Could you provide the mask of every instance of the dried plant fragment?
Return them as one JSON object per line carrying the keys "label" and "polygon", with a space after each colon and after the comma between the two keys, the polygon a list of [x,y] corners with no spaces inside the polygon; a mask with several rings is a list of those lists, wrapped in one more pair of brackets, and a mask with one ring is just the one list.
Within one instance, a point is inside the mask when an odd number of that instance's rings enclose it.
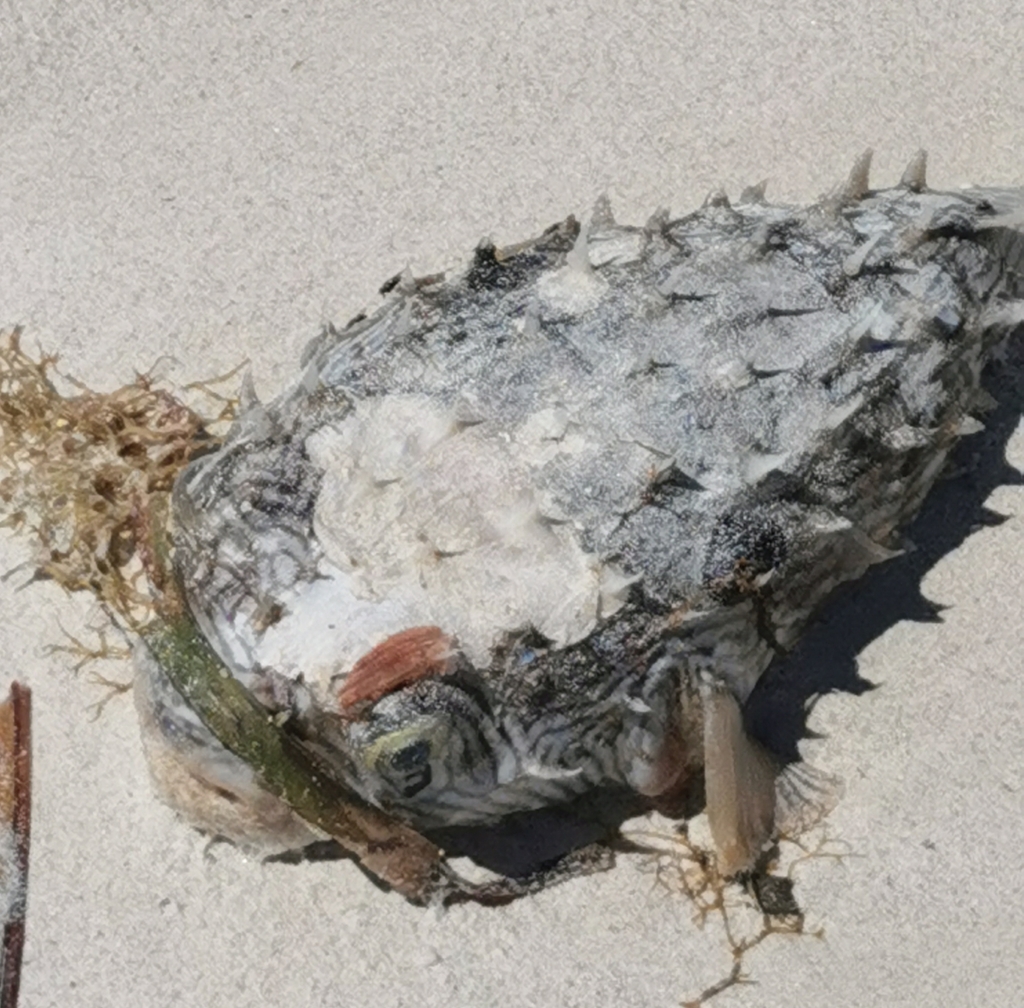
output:
{"label": "dried plant fragment", "polygon": [[3,923],[2,962],[0,966],[0,1008],[16,1008],[19,993],[22,952],[24,946],[30,834],[31,796],[31,692],[15,681],[11,686],[8,698],[0,704],[0,917]]}
{"label": "dried plant fragment", "polygon": [[131,383],[108,393],[95,392],[69,378],[77,394],[63,395],[55,385],[57,357],[46,354],[34,361],[21,347],[20,328],[0,335],[0,510],[3,525],[32,532],[37,577],[53,579],[68,591],[87,590],[132,626],[152,616],[154,579],[159,580],[161,568],[149,551],[152,523],[165,521],[160,512],[180,470],[199,453],[215,448],[220,441],[210,432],[233,417],[234,400],[223,401],[217,414],[204,418],[144,373]]}
{"label": "dried plant fragment", "polygon": [[[697,1008],[732,987],[752,982],[745,970],[747,955],[770,937],[776,935],[806,936],[822,939],[825,931],[819,926],[808,929],[804,914],[793,897],[796,866],[816,857],[840,860],[850,855],[847,849],[833,842],[823,829],[805,837],[789,838],[784,842],[785,870],[780,874],[781,854],[755,871],[737,878],[722,874],[715,850],[693,840],[684,827],[675,832],[631,831],[627,838],[655,852],[648,856],[645,868],[654,874],[656,883],[668,891],[684,896],[694,907],[694,923],[702,930],[712,918],[719,920],[733,962],[726,974],[695,997],[682,1002],[683,1008]],[[793,854],[787,844],[791,844],[801,853]]]}

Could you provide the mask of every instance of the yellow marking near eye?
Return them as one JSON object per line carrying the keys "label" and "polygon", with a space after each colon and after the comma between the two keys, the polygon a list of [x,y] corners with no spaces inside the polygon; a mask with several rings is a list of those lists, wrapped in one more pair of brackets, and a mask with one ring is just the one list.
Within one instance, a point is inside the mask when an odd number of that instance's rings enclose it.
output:
{"label": "yellow marking near eye", "polygon": [[421,741],[425,741],[429,743],[436,732],[432,731],[430,722],[420,720],[408,727],[400,729],[382,736],[375,740],[363,750],[363,755],[368,765],[376,767],[382,757],[390,758],[397,752],[409,745]]}

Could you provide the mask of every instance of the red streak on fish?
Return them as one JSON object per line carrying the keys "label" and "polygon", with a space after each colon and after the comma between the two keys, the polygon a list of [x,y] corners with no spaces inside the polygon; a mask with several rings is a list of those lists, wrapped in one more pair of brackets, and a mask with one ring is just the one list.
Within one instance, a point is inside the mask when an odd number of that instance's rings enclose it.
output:
{"label": "red streak on fish", "polygon": [[446,674],[454,651],[452,639],[435,625],[411,628],[392,635],[360,658],[353,667],[338,695],[339,707],[343,713],[351,710],[354,706],[368,702],[375,702],[387,694],[422,679]]}

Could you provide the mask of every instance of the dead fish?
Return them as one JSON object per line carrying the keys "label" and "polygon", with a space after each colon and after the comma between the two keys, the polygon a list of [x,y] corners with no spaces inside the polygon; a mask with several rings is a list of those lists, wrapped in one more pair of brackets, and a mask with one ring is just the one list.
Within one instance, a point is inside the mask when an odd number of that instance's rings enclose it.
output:
{"label": "dead fish", "polygon": [[[899,551],[899,532],[917,512],[959,436],[978,427],[981,369],[995,347],[1024,325],[1024,191],[930,191],[919,154],[895,188],[873,192],[862,157],[845,186],[807,208],[769,204],[757,187],[733,205],[720,193],[685,217],[658,213],[642,227],[617,224],[603,199],[583,225],[571,217],[532,240],[503,250],[483,242],[463,272],[417,279],[407,272],[386,283],[381,308],[312,340],[293,388],[268,405],[251,400],[220,450],[192,462],[176,482],[172,512],[173,564],[193,622],[232,683],[244,688],[292,747],[367,810],[410,831],[491,823],[520,811],[556,805],[606,785],[624,786],[666,809],[702,788],[723,874],[750,871],[781,825],[785,774],[743,727],[742,705],[773,658],[788,653],[830,591]],[[292,847],[324,835],[234,742],[226,739],[175,676],[175,651],[140,645],[137,697],[154,778],[163,797],[200,827],[265,851]]]}

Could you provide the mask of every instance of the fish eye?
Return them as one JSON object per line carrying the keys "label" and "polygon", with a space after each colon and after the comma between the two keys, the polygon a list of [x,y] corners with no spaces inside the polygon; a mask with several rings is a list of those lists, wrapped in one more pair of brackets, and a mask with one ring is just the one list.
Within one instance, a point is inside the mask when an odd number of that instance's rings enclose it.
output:
{"label": "fish eye", "polygon": [[[404,797],[411,797],[429,785],[432,779],[432,772],[430,764],[430,743],[423,738],[404,744],[399,739],[397,746],[382,745],[375,763],[376,769],[395,790]],[[394,733],[400,735],[405,733]]]}

